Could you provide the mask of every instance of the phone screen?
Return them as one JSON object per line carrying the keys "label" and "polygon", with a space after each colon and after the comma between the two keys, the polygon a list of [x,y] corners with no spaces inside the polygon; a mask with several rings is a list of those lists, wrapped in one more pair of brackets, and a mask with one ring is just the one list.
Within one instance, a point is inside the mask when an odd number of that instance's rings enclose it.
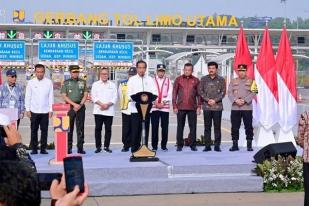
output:
{"label": "phone screen", "polygon": [[61,180],[62,174],[60,173],[38,173],[39,182],[41,190],[50,190],[50,188],[51,184],[54,179],[57,179],[59,183]]}
{"label": "phone screen", "polygon": [[78,185],[81,193],[85,192],[84,191],[84,175],[83,168],[82,157],[76,156],[74,157],[68,157],[64,158],[64,168],[66,184],[66,188],[68,193],[72,191],[73,191],[75,186]]}

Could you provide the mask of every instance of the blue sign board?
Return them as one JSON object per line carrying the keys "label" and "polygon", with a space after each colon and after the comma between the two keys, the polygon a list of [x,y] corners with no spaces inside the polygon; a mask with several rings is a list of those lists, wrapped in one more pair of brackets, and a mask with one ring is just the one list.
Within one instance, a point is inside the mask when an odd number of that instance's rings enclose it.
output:
{"label": "blue sign board", "polygon": [[133,43],[131,42],[94,42],[93,47],[94,53],[93,55],[94,61],[132,61],[133,59]]}
{"label": "blue sign board", "polygon": [[39,60],[48,60],[52,61],[53,60],[74,61],[78,60],[79,56],[79,42],[73,41],[39,41],[38,50],[38,56]]}
{"label": "blue sign board", "polygon": [[25,42],[23,41],[0,41],[0,60],[3,61],[24,61],[25,59]]}

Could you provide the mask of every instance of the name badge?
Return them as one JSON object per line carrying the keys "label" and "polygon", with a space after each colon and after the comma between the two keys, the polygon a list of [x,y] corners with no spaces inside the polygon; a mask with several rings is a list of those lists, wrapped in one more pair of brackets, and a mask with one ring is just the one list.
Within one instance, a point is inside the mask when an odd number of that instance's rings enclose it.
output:
{"label": "name badge", "polygon": [[15,100],[11,98],[9,102],[9,108],[15,108],[15,105],[16,101]]}

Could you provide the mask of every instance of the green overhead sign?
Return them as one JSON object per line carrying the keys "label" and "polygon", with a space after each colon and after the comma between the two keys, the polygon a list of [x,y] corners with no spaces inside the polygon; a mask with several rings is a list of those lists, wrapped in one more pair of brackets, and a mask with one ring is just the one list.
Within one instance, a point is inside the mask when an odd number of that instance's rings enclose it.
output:
{"label": "green overhead sign", "polygon": [[44,30],[43,36],[44,38],[49,39],[53,37],[53,31],[47,31],[49,30],[45,31]]}
{"label": "green overhead sign", "polygon": [[7,33],[7,39],[16,39],[17,35],[17,34],[16,30],[8,30]]}
{"label": "green overhead sign", "polygon": [[87,40],[92,38],[92,31],[83,31],[83,38]]}

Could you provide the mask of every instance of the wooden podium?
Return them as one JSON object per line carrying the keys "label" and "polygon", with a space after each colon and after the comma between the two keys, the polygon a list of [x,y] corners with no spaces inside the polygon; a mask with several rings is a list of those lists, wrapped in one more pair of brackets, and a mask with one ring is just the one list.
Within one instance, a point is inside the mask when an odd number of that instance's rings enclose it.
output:
{"label": "wooden podium", "polygon": [[69,128],[69,117],[67,114],[70,109],[70,105],[69,104],[57,103],[58,104],[53,104],[53,123],[54,131],[55,151],[55,158],[50,161],[50,164],[62,164],[63,162],[63,158],[67,157],[68,145],[67,135]]}
{"label": "wooden podium", "polygon": [[145,121],[149,114],[152,106],[152,102],[158,97],[149,92],[140,92],[136,94],[131,96],[132,100],[136,102],[136,107],[138,112],[142,119],[142,143],[141,147],[135,152],[131,154],[130,161],[133,162],[156,161],[159,161],[159,158],[156,157],[156,152],[153,151],[148,148],[145,144],[146,133],[145,130]]}

